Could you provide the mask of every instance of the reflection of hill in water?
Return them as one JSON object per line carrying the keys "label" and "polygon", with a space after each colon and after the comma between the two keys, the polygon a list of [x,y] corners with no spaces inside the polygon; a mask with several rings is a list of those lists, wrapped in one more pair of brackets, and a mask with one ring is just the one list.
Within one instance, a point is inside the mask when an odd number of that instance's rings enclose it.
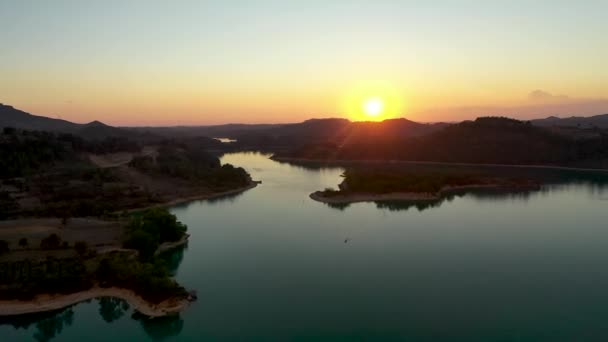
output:
{"label": "reflection of hill in water", "polygon": [[184,325],[184,322],[180,315],[173,315],[165,317],[151,318],[145,316],[138,313],[134,313],[131,319],[138,320],[149,338],[155,341],[162,341],[179,335],[183,329]]}
{"label": "reflection of hill in water", "polygon": [[32,337],[34,341],[50,341],[61,334],[64,329],[69,327],[73,324],[74,318],[74,310],[70,307],[65,309],[56,311],[41,313],[30,314],[7,318],[2,318],[0,321],[0,325],[11,325],[17,329],[28,329],[31,325],[35,325],[35,330]]}
{"label": "reflection of hill in water", "polygon": [[[542,186],[540,190],[521,190],[511,191],[499,189],[479,189],[452,191],[446,194],[438,200],[431,200],[409,201],[407,200],[373,201],[378,209],[385,209],[391,211],[406,211],[412,209],[420,211],[439,207],[445,203],[450,202],[459,197],[467,197],[486,202],[511,201],[515,200],[520,201],[528,201],[532,195],[540,193],[548,193],[572,186],[584,186],[595,199],[602,200],[608,198],[608,172],[601,175],[595,174],[586,176],[567,174],[568,177],[558,180],[553,177],[553,182],[549,182]],[[324,203],[329,207],[339,210],[344,210],[350,207],[352,203]]]}

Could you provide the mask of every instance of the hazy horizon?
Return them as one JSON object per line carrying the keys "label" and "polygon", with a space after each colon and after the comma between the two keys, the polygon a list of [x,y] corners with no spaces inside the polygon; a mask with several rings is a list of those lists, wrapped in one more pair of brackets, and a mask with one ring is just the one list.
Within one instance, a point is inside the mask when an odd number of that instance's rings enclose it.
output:
{"label": "hazy horizon", "polygon": [[[492,114],[530,120],[550,116],[587,116],[608,113],[608,45],[602,44],[608,24],[603,17],[608,11],[608,2],[575,3],[540,1],[531,4],[525,1],[472,3],[452,1],[417,2],[413,1],[312,1],[299,4],[276,1],[182,2],[178,6],[158,1],[75,2],[0,1],[0,19],[5,27],[0,33],[3,48],[0,57],[0,101],[31,113],[82,123],[97,120],[117,126],[213,125],[227,123],[286,123],[321,117],[341,117],[353,120],[379,120],[398,116],[420,122],[454,122]],[[368,117],[360,108],[369,105],[379,112]]]}

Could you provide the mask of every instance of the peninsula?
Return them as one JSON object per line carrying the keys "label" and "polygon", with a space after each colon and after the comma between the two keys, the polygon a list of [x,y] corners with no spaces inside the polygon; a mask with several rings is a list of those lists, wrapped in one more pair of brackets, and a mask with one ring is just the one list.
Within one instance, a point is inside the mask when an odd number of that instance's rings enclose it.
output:
{"label": "peninsula", "polygon": [[436,201],[451,193],[476,190],[517,191],[535,191],[540,189],[542,183],[538,180],[483,173],[467,173],[450,171],[434,172],[423,172],[395,167],[381,167],[377,166],[373,168],[348,168],[343,175],[344,179],[337,190],[329,188],[309,194],[311,199],[330,204],[341,204],[361,202],[382,201]]}
{"label": "peninsula", "polygon": [[[231,195],[253,188],[257,184],[244,169],[227,164],[222,165],[218,157],[206,151],[210,144],[216,145],[210,138],[168,139],[160,137],[115,135],[121,130],[98,123],[84,128],[94,139],[86,138],[76,134],[25,130],[6,127],[0,131],[0,267],[0,316],[16,315],[60,309],[96,297],[116,297],[126,300],[138,311],[148,316],[159,316],[176,313],[185,308],[195,296],[173,280],[162,260],[162,253],[185,245],[188,240],[187,228],[164,208],[178,203]],[[109,130],[111,135],[103,136]]]}

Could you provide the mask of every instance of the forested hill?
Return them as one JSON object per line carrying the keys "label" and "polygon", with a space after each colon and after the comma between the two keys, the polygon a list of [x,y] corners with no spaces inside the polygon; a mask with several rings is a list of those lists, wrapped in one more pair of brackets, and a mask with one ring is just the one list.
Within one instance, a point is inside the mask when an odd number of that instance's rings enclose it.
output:
{"label": "forested hill", "polygon": [[372,139],[351,139],[340,145],[333,143],[311,144],[275,155],[276,159],[285,158],[324,160],[399,160],[445,162],[509,164],[540,164],[608,168],[608,137],[604,133],[593,139],[574,139],[531,124],[531,123],[506,118],[486,117],[448,126],[427,135],[404,140],[391,135],[383,136],[376,136]]}
{"label": "forested hill", "polygon": [[142,140],[149,137],[149,136],[110,126],[102,123],[98,121],[94,121],[87,124],[79,124],[64,120],[34,115],[7,105],[0,104],[0,129],[7,127],[35,131],[42,131],[74,134],[89,140],[98,139],[98,140],[110,137],[127,137]]}
{"label": "forested hill", "polygon": [[236,131],[226,132],[226,137],[233,138],[238,141],[237,145],[246,148],[260,148],[271,147],[290,148],[313,143],[326,143],[341,144],[350,140],[374,139],[376,137],[390,137],[396,139],[408,139],[412,137],[422,136],[436,131],[448,125],[444,123],[428,124],[417,123],[403,118],[386,120],[379,122],[353,122],[346,119],[336,118],[329,118],[325,119],[311,119],[300,123],[288,124],[245,130],[241,128]]}
{"label": "forested hill", "polygon": [[535,125],[547,127],[574,127],[592,129],[592,128],[603,129],[608,129],[608,114],[602,114],[589,117],[584,117],[576,116],[561,118],[553,116],[548,118],[532,120],[532,123]]}
{"label": "forested hill", "polygon": [[137,142],[124,138],[106,138],[102,140],[86,140],[73,134],[23,130],[5,127],[0,132],[0,179],[5,178],[18,177],[38,172],[61,163],[73,164],[83,161],[81,154],[86,153],[100,154],[122,152],[139,152],[142,148]]}

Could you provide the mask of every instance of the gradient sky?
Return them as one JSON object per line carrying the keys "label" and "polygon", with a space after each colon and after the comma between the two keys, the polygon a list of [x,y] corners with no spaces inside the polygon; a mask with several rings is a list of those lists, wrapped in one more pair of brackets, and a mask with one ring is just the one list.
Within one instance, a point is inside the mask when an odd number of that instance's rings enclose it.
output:
{"label": "gradient sky", "polygon": [[279,122],[294,122],[313,117],[352,117],[347,104],[353,94],[368,91],[372,97],[378,84],[399,97],[401,116],[420,121],[455,121],[489,114],[525,118],[555,115],[586,115],[608,113],[608,1],[353,1],[328,0],[288,1],[86,1],[0,0],[0,102],[34,113],[79,122],[98,120],[117,125],[153,125]]}

